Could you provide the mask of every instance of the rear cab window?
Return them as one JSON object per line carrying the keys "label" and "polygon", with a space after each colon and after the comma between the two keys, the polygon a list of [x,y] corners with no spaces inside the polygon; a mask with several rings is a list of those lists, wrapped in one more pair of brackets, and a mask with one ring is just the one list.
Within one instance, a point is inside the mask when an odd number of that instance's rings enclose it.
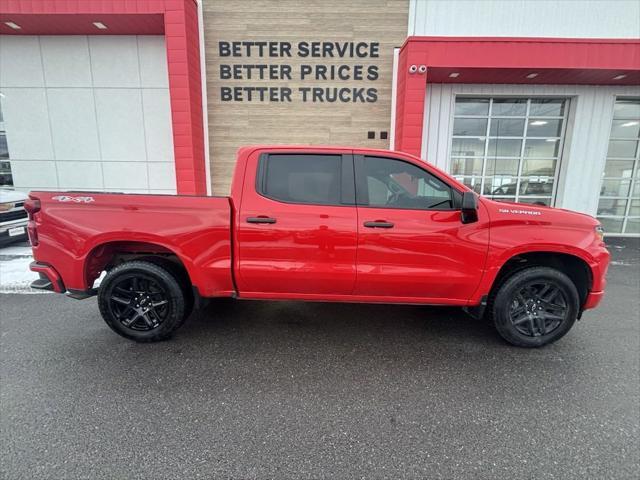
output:
{"label": "rear cab window", "polygon": [[320,205],[355,205],[355,193],[351,155],[333,154],[264,154],[260,157],[256,181],[256,190],[263,196],[281,202],[286,203]]}

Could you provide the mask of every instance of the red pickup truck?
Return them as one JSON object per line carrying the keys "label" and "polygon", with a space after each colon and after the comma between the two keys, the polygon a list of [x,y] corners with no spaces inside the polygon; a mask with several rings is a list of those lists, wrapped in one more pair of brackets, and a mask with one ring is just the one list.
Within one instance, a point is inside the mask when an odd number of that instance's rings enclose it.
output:
{"label": "red pickup truck", "polygon": [[[30,268],[41,275],[31,286],[81,298],[97,294],[100,311],[107,324],[117,333],[132,340],[148,342],[167,338],[180,326],[201,297],[232,297],[243,299],[372,302],[462,306],[475,317],[488,316],[504,339],[517,346],[538,347],[564,336],[585,309],[594,308],[602,300],[609,257],[598,221],[587,215],[542,206],[496,202],[479,196],[450,176],[415,157],[399,152],[356,148],[255,146],[240,148],[230,197],[140,195],[79,192],[32,192],[25,206],[29,214],[28,230],[35,260]],[[97,290],[93,284],[105,270],[106,274]]]}

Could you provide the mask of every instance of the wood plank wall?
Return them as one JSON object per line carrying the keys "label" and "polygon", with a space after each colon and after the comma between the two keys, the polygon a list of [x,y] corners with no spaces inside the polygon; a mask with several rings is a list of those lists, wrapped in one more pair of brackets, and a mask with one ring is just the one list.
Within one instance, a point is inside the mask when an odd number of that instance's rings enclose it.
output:
{"label": "wood plank wall", "polygon": [[[408,0],[203,0],[210,155],[213,194],[228,194],[235,161],[235,151],[241,146],[251,144],[286,144],[366,146],[376,148],[389,148],[389,139],[380,139],[380,132],[390,132],[393,49],[402,45],[407,35]],[[297,55],[298,42],[379,42],[379,58],[302,58]],[[292,42],[292,57],[220,57],[219,42],[238,42],[243,41]],[[298,87],[377,88],[377,102],[303,102]],[[292,80],[221,79],[220,64],[291,64]],[[238,86],[288,87],[292,89],[292,102],[245,101],[223,101],[220,88]],[[364,65],[365,80],[316,80],[314,76],[301,81],[299,72],[301,65]],[[378,69],[378,80],[366,80],[366,67],[375,64]],[[368,131],[375,131],[375,139],[368,139]]]}

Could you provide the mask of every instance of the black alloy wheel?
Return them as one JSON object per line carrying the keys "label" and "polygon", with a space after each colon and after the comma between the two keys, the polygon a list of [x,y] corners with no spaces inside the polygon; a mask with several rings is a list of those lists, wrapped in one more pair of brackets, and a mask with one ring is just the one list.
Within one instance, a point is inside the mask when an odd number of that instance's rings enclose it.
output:
{"label": "black alloy wheel", "polygon": [[487,312],[500,335],[511,344],[522,347],[540,347],[554,342],[564,336],[573,326],[579,313],[580,297],[573,281],[563,272],[554,268],[541,266],[531,266],[515,272],[501,282],[495,290],[490,293]]}
{"label": "black alloy wheel", "polygon": [[114,285],[109,296],[109,307],[113,315],[124,327],[139,331],[149,331],[159,327],[165,320],[169,312],[168,305],[168,292],[156,281],[151,276],[140,274],[123,275]]}
{"label": "black alloy wheel", "polygon": [[564,295],[559,287],[544,281],[535,281],[528,284],[517,293],[512,303],[509,314],[511,322],[518,332],[524,335],[534,337],[545,335],[554,331],[566,320],[568,312],[568,306]]}
{"label": "black alloy wheel", "polygon": [[140,342],[153,342],[168,338],[184,321],[188,313],[188,304],[185,294],[187,288],[179,283],[177,276],[168,269],[150,261],[134,260],[119,265],[110,270],[101,283],[98,294],[99,307],[103,318],[109,327],[123,337]]}

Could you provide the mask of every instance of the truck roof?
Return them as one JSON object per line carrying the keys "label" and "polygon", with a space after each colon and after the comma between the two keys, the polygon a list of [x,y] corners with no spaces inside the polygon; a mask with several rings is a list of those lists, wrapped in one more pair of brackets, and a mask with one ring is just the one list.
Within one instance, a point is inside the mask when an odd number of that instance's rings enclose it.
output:
{"label": "truck roof", "polygon": [[270,145],[264,145],[256,144],[243,146],[238,149],[238,155],[258,149],[298,150],[307,151],[349,151],[375,153],[384,155],[390,153],[412,157],[424,161],[424,160],[404,152],[386,149],[382,149],[363,147],[329,145],[280,145],[276,144]]}

